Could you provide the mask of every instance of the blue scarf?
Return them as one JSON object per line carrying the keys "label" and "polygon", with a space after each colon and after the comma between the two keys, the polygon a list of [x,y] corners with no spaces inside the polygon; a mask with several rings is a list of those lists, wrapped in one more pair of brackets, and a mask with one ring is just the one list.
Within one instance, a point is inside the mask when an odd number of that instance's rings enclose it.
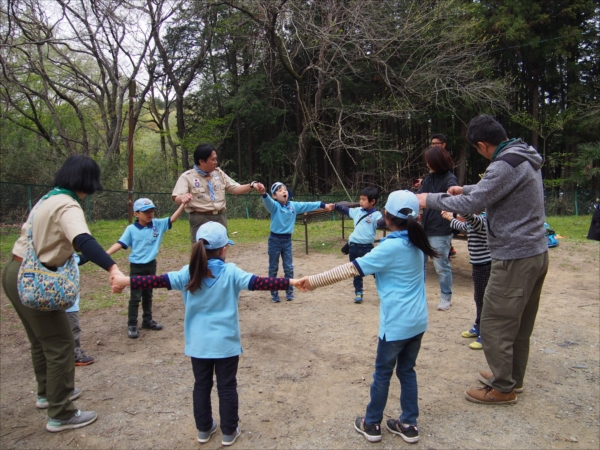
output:
{"label": "blue scarf", "polygon": [[208,186],[210,195],[213,202],[215,201],[215,197],[214,190],[210,177],[210,174],[205,172],[199,168],[195,165],[194,164],[194,169],[199,173],[205,177],[207,178]]}
{"label": "blue scarf", "polygon": [[384,238],[381,239],[380,242],[381,243],[387,239],[389,239],[400,238],[408,241],[408,232],[407,230],[403,230],[401,231],[395,231],[389,234]]}
{"label": "blue scarf", "polygon": [[225,267],[225,262],[218,258],[212,258],[208,260],[207,265],[208,269],[212,272],[212,278],[204,278],[203,280],[209,288],[210,287],[215,284],[218,279],[222,273]]}

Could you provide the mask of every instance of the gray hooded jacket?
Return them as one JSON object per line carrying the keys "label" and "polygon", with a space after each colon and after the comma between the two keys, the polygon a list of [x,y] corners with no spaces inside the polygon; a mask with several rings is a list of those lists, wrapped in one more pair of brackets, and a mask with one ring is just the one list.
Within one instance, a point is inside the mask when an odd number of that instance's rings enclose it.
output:
{"label": "gray hooded jacket", "polygon": [[[542,158],[536,150],[518,138],[506,146],[489,165],[481,181],[475,185],[463,186],[463,195],[453,196],[446,194],[429,194],[427,198],[427,208],[446,210],[463,214],[471,214],[486,211],[487,222],[488,244],[492,258],[499,260],[511,260],[536,256],[547,251],[544,223],[545,219],[543,188],[541,173]],[[523,157],[525,161],[513,167],[510,163],[500,159],[510,154],[514,154]]]}

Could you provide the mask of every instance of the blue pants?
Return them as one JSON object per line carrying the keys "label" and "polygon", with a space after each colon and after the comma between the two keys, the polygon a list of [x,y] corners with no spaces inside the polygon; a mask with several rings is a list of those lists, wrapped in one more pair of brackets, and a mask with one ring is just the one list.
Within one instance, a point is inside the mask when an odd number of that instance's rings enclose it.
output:
{"label": "blue pants", "polygon": [[[279,262],[279,257],[281,256],[284,274],[286,278],[293,278],[294,274],[292,250],[292,242],[291,238],[282,238],[270,235],[268,241],[268,246],[269,266],[268,273],[269,277],[276,277],[278,272]],[[286,292],[286,298],[293,298],[293,288],[291,285]],[[272,291],[271,293],[272,297],[277,298],[279,297],[279,291]]]}
{"label": "blue pants", "polygon": [[[451,301],[452,297],[452,272],[448,256],[451,247],[451,243],[453,235],[452,234],[445,236],[428,236],[430,245],[440,254],[440,258],[433,258],[434,267],[437,274],[441,292],[440,295],[441,299]],[[427,263],[427,257],[425,260],[425,266]]]}
{"label": "blue pants", "polygon": [[[374,248],[374,244],[363,244],[349,243],[349,260],[352,261],[367,254]],[[359,276],[355,276],[353,279],[353,283],[355,292],[363,292],[363,277]]]}
{"label": "blue pants", "polygon": [[374,373],[370,391],[370,402],[367,406],[365,420],[365,424],[381,424],[388,395],[390,380],[396,366],[396,374],[399,379],[401,388],[400,399],[401,414],[399,420],[408,425],[417,425],[417,418],[419,414],[417,379],[414,368],[421,344],[423,332],[409,339],[393,341],[386,341],[385,338],[379,339]]}

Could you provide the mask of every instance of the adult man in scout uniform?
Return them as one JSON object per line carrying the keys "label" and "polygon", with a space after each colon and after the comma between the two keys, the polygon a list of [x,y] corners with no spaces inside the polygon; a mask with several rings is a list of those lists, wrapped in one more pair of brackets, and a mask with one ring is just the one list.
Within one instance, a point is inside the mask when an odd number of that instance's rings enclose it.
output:
{"label": "adult man in scout uniform", "polygon": [[189,215],[191,243],[194,243],[197,230],[202,224],[211,221],[219,222],[226,227],[227,225],[225,192],[236,195],[245,194],[253,190],[260,191],[265,188],[261,183],[254,181],[248,184],[241,185],[233,180],[217,167],[217,156],[215,148],[209,144],[200,144],[194,152],[194,168],[186,171],[179,178],[172,192],[172,198],[176,204],[181,204],[186,193],[192,194],[192,200],[186,205],[185,210]]}

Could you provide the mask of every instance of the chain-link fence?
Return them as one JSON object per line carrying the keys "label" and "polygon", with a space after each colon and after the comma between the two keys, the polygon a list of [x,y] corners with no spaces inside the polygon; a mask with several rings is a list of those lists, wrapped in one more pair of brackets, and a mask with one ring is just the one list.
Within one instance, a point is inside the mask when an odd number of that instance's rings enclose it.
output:
{"label": "chain-link fence", "polygon": [[[31,184],[23,184],[0,182],[0,224],[20,224],[24,222],[33,205],[52,188],[51,186]],[[571,191],[545,191],[546,214],[550,216],[557,215],[580,215],[591,214],[593,205],[600,196],[600,190],[575,190]],[[128,195],[127,191],[105,191],[86,197],[83,203],[84,210],[88,221],[127,219]],[[269,213],[263,205],[259,195],[255,192],[244,195],[226,195],[228,218],[244,218],[269,219]],[[144,197],[150,198],[157,207],[157,213],[159,217],[164,217],[174,212],[178,206],[171,200],[171,193],[141,192],[134,192],[133,200]],[[347,197],[343,195],[294,195],[294,201],[322,201],[328,203],[348,201]],[[378,205],[381,209],[385,203],[386,194],[379,197]],[[318,216],[323,220],[328,220],[336,216]],[[358,193],[352,199],[358,200]]]}
{"label": "chain-link fence", "polygon": [[[20,224],[25,221],[29,212],[38,200],[50,190],[52,186],[29,184],[21,184],[0,182],[0,224]],[[88,221],[128,219],[128,191],[112,191],[108,190],[85,198],[82,204]],[[260,196],[255,192],[243,195],[232,195],[226,194],[227,218],[244,218],[267,219],[271,216],[263,205]],[[157,216],[165,217],[173,213],[178,207],[171,198],[171,193],[143,192],[134,192],[133,201],[139,198],[150,198],[157,207]],[[326,203],[332,203],[349,200],[346,196],[338,195],[295,195],[293,201],[322,201]],[[328,220],[332,217],[325,216],[317,216],[322,220]],[[185,212],[181,217],[187,219]]]}

